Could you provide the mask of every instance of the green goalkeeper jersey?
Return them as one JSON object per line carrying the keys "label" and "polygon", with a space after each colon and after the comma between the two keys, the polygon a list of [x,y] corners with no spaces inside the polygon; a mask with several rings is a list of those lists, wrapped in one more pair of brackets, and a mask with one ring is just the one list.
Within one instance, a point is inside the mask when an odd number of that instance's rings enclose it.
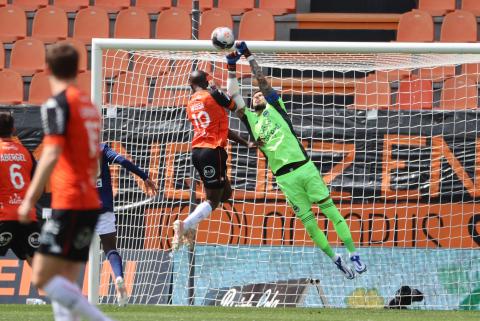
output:
{"label": "green goalkeeper jersey", "polygon": [[292,124],[286,112],[285,106],[281,98],[276,94],[266,99],[269,102],[260,115],[245,108],[243,120],[250,134],[256,140],[262,140],[264,144],[260,149],[264,154],[273,173],[276,175],[279,169],[290,164],[306,161],[309,159],[308,155],[295,134]]}

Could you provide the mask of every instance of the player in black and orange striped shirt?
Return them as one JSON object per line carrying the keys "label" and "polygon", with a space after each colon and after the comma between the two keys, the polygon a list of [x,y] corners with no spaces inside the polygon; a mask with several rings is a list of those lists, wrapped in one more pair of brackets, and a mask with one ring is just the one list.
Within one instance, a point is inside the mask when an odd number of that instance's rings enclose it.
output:
{"label": "player in black and orange striped shirt", "polygon": [[52,199],[52,218],[43,227],[40,239],[40,248],[34,258],[32,281],[39,288],[45,291],[51,300],[56,320],[78,320],[82,316],[89,320],[102,321],[110,320],[86,300],[75,282],[88,256],[89,247],[101,207],[96,185],[100,152],[99,146],[100,128],[101,124],[99,111],[91,102],[87,94],[75,87],[78,64],[78,52],[69,44],[60,44],[49,47],[47,54],[47,64],[53,96],[41,108],[44,131],[44,148],[34,176],[23,202],[18,211],[20,221],[28,222],[29,218],[28,213],[38,199],[48,178],[51,177]]}

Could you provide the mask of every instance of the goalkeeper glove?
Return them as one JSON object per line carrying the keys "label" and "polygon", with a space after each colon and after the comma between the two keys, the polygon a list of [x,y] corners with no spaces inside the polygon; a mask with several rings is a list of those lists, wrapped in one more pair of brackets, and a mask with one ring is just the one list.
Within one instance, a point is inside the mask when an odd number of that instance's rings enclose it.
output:
{"label": "goalkeeper glove", "polygon": [[226,56],[228,71],[236,71],[236,63],[240,58],[242,56],[235,51],[232,52]]}
{"label": "goalkeeper glove", "polygon": [[246,59],[247,58],[252,55],[246,44],[244,41],[240,41],[242,42],[236,42],[235,46],[237,50],[237,51],[240,55],[244,55]]}

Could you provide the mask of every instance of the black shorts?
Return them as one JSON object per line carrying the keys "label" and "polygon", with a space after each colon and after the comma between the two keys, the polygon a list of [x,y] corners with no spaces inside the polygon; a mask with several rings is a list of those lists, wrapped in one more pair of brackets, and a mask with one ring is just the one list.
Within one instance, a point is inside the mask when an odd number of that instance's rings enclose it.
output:
{"label": "black shorts", "polygon": [[17,221],[0,221],[0,256],[4,256],[10,248],[20,260],[25,260],[27,256],[29,257],[33,257],[34,253],[39,247],[40,243],[39,244],[40,229],[38,223],[34,222],[27,224],[22,224]]}
{"label": "black shorts", "polygon": [[223,148],[217,147],[216,149],[206,148],[193,148],[192,153],[192,161],[194,166],[198,172],[205,187],[211,189],[220,189],[224,187],[227,181],[226,174],[226,169],[227,153]]}
{"label": "black shorts", "polygon": [[94,232],[97,221],[102,210],[57,210],[53,209],[51,218],[44,224],[41,232],[40,241],[39,253],[61,257],[67,260],[85,262],[88,260],[89,248]]}

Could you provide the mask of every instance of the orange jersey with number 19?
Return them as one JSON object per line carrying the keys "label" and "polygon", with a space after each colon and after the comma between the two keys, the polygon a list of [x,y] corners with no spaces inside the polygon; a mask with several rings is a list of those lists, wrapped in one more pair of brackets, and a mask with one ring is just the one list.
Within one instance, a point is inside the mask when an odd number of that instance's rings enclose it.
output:
{"label": "orange jersey with number 19", "polygon": [[52,204],[52,209],[71,210],[93,210],[101,207],[98,193],[96,187],[96,179],[98,174],[100,150],[99,144],[101,123],[98,109],[92,104],[88,95],[73,86],[69,86],[66,90],[48,100],[42,107],[42,119],[45,136],[43,143],[47,145],[52,144],[62,146],[62,152],[51,176]]}
{"label": "orange jersey with number 19", "polygon": [[204,147],[214,149],[218,147],[226,147],[228,138],[228,116],[225,108],[231,109],[235,103],[220,91],[216,90],[204,90],[195,92],[192,96],[187,106],[187,111],[188,117],[192,123],[194,131],[194,136],[192,142],[192,147]]}
{"label": "orange jersey with number 19", "polygon": [[[9,138],[0,138],[0,221],[17,221],[18,217],[17,210],[21,203],[30,184],[32,173],[33,175],[34,162],[33,157],[30,153],[21,143]],[[36,221],[35,211],[33,208],[30,213],[30,218]]]}

